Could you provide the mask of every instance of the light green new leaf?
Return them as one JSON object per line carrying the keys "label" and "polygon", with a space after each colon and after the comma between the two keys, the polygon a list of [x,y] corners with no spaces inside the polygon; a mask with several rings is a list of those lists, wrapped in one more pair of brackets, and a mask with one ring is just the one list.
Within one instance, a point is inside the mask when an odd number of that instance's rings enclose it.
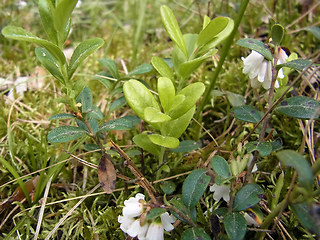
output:
{"label": "light green new leaf", "polygon": [[163,113],[158,109],[151,107],[147,107],[146,109],[145,107],[144,113],[145,121],[149,123],[161,123],[166,122],[172,119],[171,118],[171,117]]}
{"label": "light green new leaf", "polygon": [[151,142],[157,145],[168,148],[176,148],[178,147],[180,142],[179,141],[177,138],[168,136],[163,136],[159,134],[150,134],[148,136]]}
{"label": "light green new leaf", "polygon": [[153,66],[158,72],[161,76],[166,77],[170,79],[173,79],[173,74],[172,70],[168,65],[162,58],[158,57],[152,57],[151,62]]}
{"label": "light green new leaf", "polygon": [[73,126],[60,126],[62,127],[58,127],[50,131],[47,137],[48,141],[52,142],[53,143],[59,143],[71,141],[79,138],[88,133],[87,132],[87,131],[81,128]]}
{"label": "light green new leaf", "polygon": [[128,73],[127,76],[138,75],[139,75],[143,74],[148,73],[153,70],[152,66],[149,64],[143,64],[136,67],[136,68]]}
{"label": "light green new leaf", "polygon": [[182,51],[187,58],[188,56],[186,46],[180,29],[176,19],[171,9],[165,5],[162,5],[160,9],[162,21],[164,25],[166,30],[170,37],[172,41],[174,41],[177,45]]}
{"label": "light green new leaf", "polygon": [[55,10],[55,6],[53,4],[51,0],[39,0],[38,6],[42,24],[45,31],[48,37],[54,44],[58,45],[57,32],[55,29],[54,24],[54,18],[53,14]]}
{"label": "light green new leaf", "polygon": [[152,107],[156,109],[160,110],[160,108],[157,102],[150,91],[140,82],[132,79],[124,83],[123,90],[126,99],[129,105],[137,115],[141,118],[145,120],[144,113],[144,109],[148,107]]}
{"label": "light green new leaf", "polygon": [[64,83],[65,80],[61,71],[61,66],[59,61],[48,51],[44,48],[40,47],[36,47],[35,51],[37,58],[46,69],[57,79],[61,82]]}
{"label": "light green new leaf", "polygon": [[58,46],[46,40],[39,38],[31,33],[20,27],[12,26],[7,26],[2,29],[2,34],[7,38],[35,43],[47,49],[55,58],[59,60],[60,64],[63,66],[66,62],[65,56]]}
{"label": "light green new leaf", "polygon": [[151,141],[148,136],[149,136],[149,132],[144,132],[144,133],[134,136],[133,139],[134,143],[138,145],[138,146],[146,151],[158,156],[159,156],[161,151],[161,147],[160,146],[153,143]]}
{"label": "light green new leaf", "polygon": [[165,77],[161,77],[158,79],[158,83],[157,85],[159,97],[161,104],[166,113],[171,105],[171,102],[174,101],[175,95],[175,88],[172,82],[169,78]]}
{"label": "light green new leaf", "polygon": [[68,73],[70,80],[73,74],[84,59],[86,58],[92,53],[99,48],[104,44],[104,40],[100,38],[92,38],[94,39],[89,39],[84,41],[79,44],[73,53],[68,67]]}

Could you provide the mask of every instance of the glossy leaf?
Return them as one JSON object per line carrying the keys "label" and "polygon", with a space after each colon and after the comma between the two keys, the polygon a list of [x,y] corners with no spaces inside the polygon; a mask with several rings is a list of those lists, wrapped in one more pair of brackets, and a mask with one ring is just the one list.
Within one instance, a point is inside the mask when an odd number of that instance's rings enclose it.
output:
{"label": "glossy leaf", "polygon": [[193,171],[192,171],[185,180],[183,184],[182,190],[182,194],[183,202],[188,209],[190,209],[196,205],[202,196],[206,189],[210,181],[210,178],[207,174],[206,176],[207,170],[203,169],[197,169]]}
{"label": "glossy leaf", "polygon": [[297,171],[300,183],[306,187],[310,188],[312,186],[313,182],[313,176],[311,168],[309,163],[303,156],[296,152],[292,150],[281,150],[283,151],[279,151],[276,155],[279,159],[282,164],[289,167],[292,167]]}
{"label": "glossy leaf", "polygon": [[65,56],[58,46],[46,40],[39,38],[31,33],[20,27],[11,26],[7,26],[2,29],[2,34],[7,38],[35,43],[43,47],[49,51],[56,59],[58,59],[61,65],[64,65],[66,62]]}
{"label": "glossy leaf", "polygon": [[161,217],[159,216],[166,212],[166,209],[164,208],[152,208],[147,214],[146,219],[149,220],[156,219],[154,218]]}
{"label": "glossy leaf", "polygon": [[312,62],[310,60],[304,59],[296,59],[285,63],[276,65],[276,69],[278,70],[283,67],[286,67],[300,71],[302,71],[306,68],[310,66]]}
{"label": "glossy leaf", "polygon": [[173,101],[176,101],[175,96],[175,88],[172,82],[169,78],[165,77],[161,77],[158,79],[158,83],[157,85],[159,97],[161,104],[161,105],[165,112],[167,112]]}
{"label": "glossy leaf", "polygon": [[146,151],[158,156],[160,155],[161,146],[160,148],[160,146],[153,143],[149,138],[148,132],[144,132],[144,133],[134,136],[133,139],[134,143],[138,145],[138,146]]}
{"label": "glossy leaf", "polygon": [[283,26],[282,26],[279,24],[274,24],[271,29],[271,33],[272,41],[273,41],[275,45],[279,46],[281,44],[284,34],[284,30]]}
{"label": "glossy leaf", "polygon": [[37,57],[37,58],[46,69],[57,79],[61,82],[64,83],[64,78],[62,73],[61,72],[61,68],[62,68],[59,61],[48,51],[44,48],[40,47],[38,47],[35,49],[35,53]]}
{"label": "glossy leaf", "polygon": [[201,228],[193,227],[194,228],[189,228],[183,232],[181,236],[181,240],[209,240],[211,239],[209,235]]}
{"label": "glossy leaf", "polygon": [[104,40],[100,38],[91,38],[93,39],[89,39],[85,40],[78,45],[74,51],[70,60],[70,62],[68,68],[68,73],[70,79],[74,73],[81,63],[92,53],[99,48],[104,44]]}
{"label": "glossy leaf", "polygon": [[56,114],[50,117],[49,119],[50,121],[52,120],[56,120],[60,119],[58,120],[66,119],[70,119],[75,118],[75,115],[66,113],[58,113],[60,114]]}
{"label": "glossy leaf", "polygon": [[216,174],[222,178],[224,180],[225,180],[231,177],[231,173],[230,168],[227,162],[224,158],[221,157],[216,155],[210,161],[212,167]]}
{"label": "glossy leaf", "polygon": [[158,57],[152,57],[151,62],[153,66],[158,72],[162,77],[166,77],[170,79],[173,79],[173,74],[172,70],[169,66],[162,58]]}
{"label": "glossy leaf", "polygon": [[136,80],[130,80],[124,83],[123,89],[126,99],[129,105],[133,110],[140,118],[144,119],[144,109],[148,107],[152,107],[156,109],[160,110],[160,107],[151,93],[142,83]]}
{"label": "glossy leaf", "polygon": [[189,85],[181,90],[178,94],[184,95],[185,99],[182,103],[175,107],[174,108],[170,108],[168,115],[172,117],[173,119],[177,118],[181,116],[190,110],[196,103],[202,95],[205,89],[205,87],[203,83],[198,82],[190,85]]}
{"label": "glossy leaf", "polygon": [[76,101],[81,103],[81,111],[82,113],[86,113],[90,111],[91,111],[92,107],[92,94],[90,89],[89,89],[86,85],[76,99]]}
{"label": "glossy leaf", "polygon": [[224,224],[226,232],[230,239],[231,240],[239,240],[243,239],[246,233],[247,227],[246,221],[245,219],[240,213],[236,212],[228,212],[224,217]]}
{"label": "glossy leaf", "polygon": [[54,16],[53,14],[55,10],[55,7],[51,0],[39,0],[38,5],[38,7],[41,19],[42,25],[48,37],[53,43],[57,45],[58,44],[57,33],[57,32],[54,26]]}
{"label": "glossy leaf", "polygon": [[275,110],[281,113],[295,118],[304,119],[312,119],[319,118],[319,114],[320,103],[312,98],[307,97],[303,96],[296,96],[283,100],[275,109]]}
{"label": "glossy leaf", "polygon": [[114,60],[106,58],[101,58],[103,59],[99,59],[99,63],[103,65],[103,66],[107,68],[108,72],[113,76],[111,77],[118,79],[120,78],[117,66]]}
{"label": "glossy leaf", "polygon": [[229,20],[225,17],[217,17],[210,21],[210,22],[199,34],[197,41],[197,45],[200,46],[202,46],[208,43],[213,40],[214,37],[224,29],[227,25]]}
{"label": "glossy leaf", "polygon": [[273,58],[273,56],[269,48],[262,42],[258,40],[250,38],[244,38],[246,39],[241,39],[237,41],[237,44],[243,47],[245,47],[260,53],[262,55],[268,60],[271,61]]}
{"label": "glossy leaf", "polygon": [[259,202],[263,196],[264,192],[262,188],[258,185],[256,184],[248,184],[241,188],[236,194],[233,203],[233,210],[236,211],[242,211],[247,209],[253,206]]}
{"label": "glossy leaf", "polygon": [[144,74],[149,72],[153,70],[152,66],[149,64],[143,64],[136,67],[136,68],[128,73],[127,76],[138,75]]}
{"label": "glossy leaf", "polygon": [[159,123],[166,122],[172,119],[171,118],[171,117],[163,113],[159,110],[155,108],[151,107],[147,107],[146,109],[145,107],[144,113],[145,121],[151,123]]}
{"label": "glossy leaf", "polygon": [[59,143],[66,142],[70,141],[75,140],[87,134],[87,133],[88,132],[81,128],[73,126],[60,126],[62,127],[58,127],[50,131],[47,137],[48,141],[52,142],[53,143]]}
{"label": "glossy leaf", "polygon": [[178,47],[179,47],[186,57],[188,56],[185,42],[184,41],[183,36],[180,29],[176,19],[171,9],[165,5],[162,5],[160,9],[162,21],[164,25],[166,30],[170,37],[173,42],[175,42]]}
{"label": "glossy leaf", "polygon": [[179,145],[179,140],[177,138],[168,136],[163,136],[159,134],[152,134],[148,136],[151,142],[157,145],[168,148],[177,148]]}
{"label": "glossy leaf", "polygon": [[236,119],[242,120],[248,122],[254,123],[258,123],[263,116],[263,113],[257,110],[253,107],[248,105],[242,105],[244,106],[234,107],[230,111],[234,113]]}
{"label": "glossy leaf", "polygon": [[116,130],[130,130],[133,126],[132,122],[124,118],[121,118],[117,119],[111,120],[101,125],[99,129],[100,132]]}
{"label": "glossy leaf", "polygon": [[185,153],[190,152],[199,148],[200,147],[198,143],[192,140],[183,140],[185,141],[181,141],[178,148],[170,150],[173,152]]}

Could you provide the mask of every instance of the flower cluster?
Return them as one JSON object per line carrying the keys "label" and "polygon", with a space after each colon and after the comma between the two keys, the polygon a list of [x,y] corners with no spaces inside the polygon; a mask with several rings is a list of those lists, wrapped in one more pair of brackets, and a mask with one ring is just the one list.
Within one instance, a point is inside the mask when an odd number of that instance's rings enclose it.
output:
{"label": "flower cluster", "polygon": [[[267,61],[264,57],[264,56],[259,53],[255,51],[252,51],[250,55],[247,57],[242,59],[244,63],[243,73],[248,74],[251,81],[251,85],[254,89],[255,88],[259,87],[262,83],[262,85],[265,89],[269,89],[271,85],[272,77],[272,62],[274,61]],[[281,48],[280,48],[277,62],[274,64],[281,64],[285,63],[288,57],[285,51]],[[285,77],[284,76],[282,69],[280,69],[277,77],[281,79]],[[275,83],[275,87],[278,88],[279,84],[277,80]]]}
{"label": "flower cluster", "polygon": [[172,224],[175,220],[166,212],[162,214],[159,218],[154,221],[150,222],[146,221],[147,220],[141,216],[146,212],[147,203],[143,194],[139,193],[135,197],[131,197],[127,200],[123,202],[125,206],[122,211],[123,216],[118,216],[118,221],[121,225],[120,226],[121,230],[128,234],[129,236],[134,237],[138,237],[139,240],[164,240],[164,230],[170,231],[174,228]]}

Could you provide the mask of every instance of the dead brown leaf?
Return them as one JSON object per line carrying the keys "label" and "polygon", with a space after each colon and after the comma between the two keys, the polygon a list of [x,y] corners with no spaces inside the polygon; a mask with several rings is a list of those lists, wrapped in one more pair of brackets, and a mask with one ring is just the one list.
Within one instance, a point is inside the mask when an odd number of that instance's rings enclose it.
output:
{"label": "dead brown leaf", "polygon": [[98,168],[98,176],[100,184],[104,191],[108,194],[112,193],[115,188],[116,180],[116,171],[111,161],[103,154],[100,161]]}

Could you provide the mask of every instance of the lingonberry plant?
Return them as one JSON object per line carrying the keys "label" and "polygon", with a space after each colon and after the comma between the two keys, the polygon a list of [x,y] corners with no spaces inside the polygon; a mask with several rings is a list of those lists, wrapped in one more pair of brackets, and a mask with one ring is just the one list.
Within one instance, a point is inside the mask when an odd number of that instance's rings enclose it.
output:
{"label": "lingonberry plant", "polygon": [[[94,226],[101,223],[109,232],[101,238],[116,239],[128,237],[147,240],[156,239],[265,239],[278,231],[281,237],[285,233],[293,240],[295,230],[285,231],[284,224],[290,229],[290,223],[297,225],[308,238],[320,236],[318,205],[320,164],[315,151],[312,130],[320,115],[320,100],[295,92],[296,84],[309,68],[317,69],[317,65],[310,60],[300,58],[282,45],[285,37],[285,28],[280,24],[274,23],[269,30],[268,39],[264,42],[254,38],[242,38],[232,45],[249,1],[245,0],[240,3],[235,19],[219,16],[212,19],[206,15],[202,18],[202,26],[200,32],[183,34],[173,11],[166,5],[160,6],[159,12],[165,30],[172,42],[167,57],[161,57],[155,51],[150,61],[124,73],[120,71],[116,61],[105,56],[98,61],[105,70],[94,77],[110,92],[110,99],[121,96],[110,104],[108,113],[96,103],[96,92],[91,90],[87,82],[75,79],[75,74],[82,62],[105,44],[102,38],[90,38],[79,43],[68,62],[63,51],[65,43],[70,33],[71,17],[78,0],[38,0],[38,10],[47,41],[20,27],[6,25],[1,32],[6,38],[34,43],[40,46],[35,49],[36,58],[57,81],[55,87],[60,89],[64,95],[56,101],[63,104],[66,111],[54,114],[49,119],[55,127],[47,133],[47,140],[57,148],[64,148],[58,157],[52,156],[50,161],[41,163],[40,176],[24,183],[14,167],[4,157],[0,157],[1,164],[17,179],[20,186],[11,197],[0,204],[0,213],[14,201],[22,201],[25,196],[31,208],[29,216],[23,216],[20,221],[5,237],[9,239],[32,215],[40,197],[44,195],[35,232],[35,239],[39,236],[45,205],[51,182],[57,180],[62,174],[63,162],[70,156],[95,169],[93,179],[97,185],[88,194],[94,193],[101,185],[108,198],[102,203],[95,201],[85,204],[83,214],[89,209],[86,205],[101,206],[93,218],[89,210],[89,217],[92,227],[74,236],[64,234],[65,238],[100,238]],[[213,93],[221,69],[233,64],[225,60],[232,47],[252,50],[247,57],[242,57],[242,78],[249,78],[246,98],[237,94],[228,93],[227,119],[231,112],[234,119],[218,138],[223,140],[216,139],[210,129],[213,124],[204,118],[214,110],[212,95],[227,96],[226,92],[217,90]],[[284,141],[286,133],[279,119],[297,119],[303,132],[303,143],[307,144],[309,162],[304,156],[304,144],[298,151]],[[40,238],[49,239],[53,236],[59,237],[58,230],[87,197],[87,194],[52,227],[44,231]],[[137,151],[125,151],[115,139],[108,139],[116,131],[131,131],[123,143],[135,147]],[[96,151],[99,157],[99,165],[92,164],[74,155],[84,149]],[[206,76],[210,73],[203,63],[212,61],[213,55],[219,59],[212,78],[198,78],[200,72]],[[127,103],[132,113],[110,120],[110,112],[123,110]],[[156,85],[141,76],[153,73]],[[210,141],[201,134],[201,129],[210,136]],[[129,183],[136,183],[131,193]],[[146,1],[142,0],[140,6],[146,6]]]}

